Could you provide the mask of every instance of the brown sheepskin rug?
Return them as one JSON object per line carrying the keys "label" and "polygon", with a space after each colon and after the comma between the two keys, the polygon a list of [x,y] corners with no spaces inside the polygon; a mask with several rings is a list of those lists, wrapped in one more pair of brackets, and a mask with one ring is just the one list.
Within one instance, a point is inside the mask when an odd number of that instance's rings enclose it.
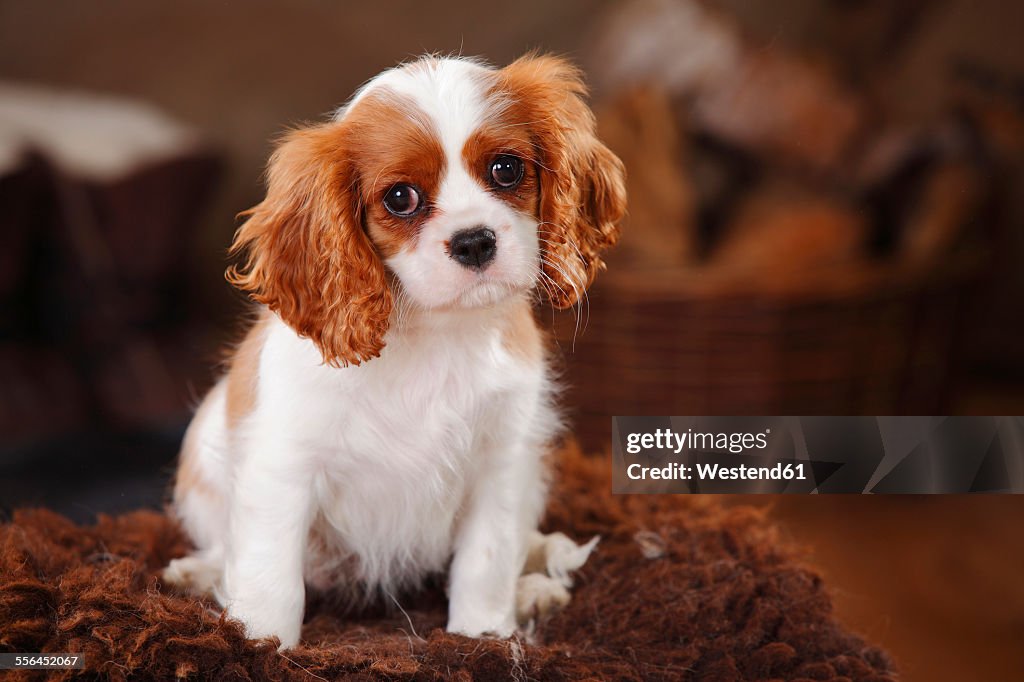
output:
{"label": "brown sheepskin rug", "polygon": [[[598,533],[604,539],[577,577],[571,604],[525,637],[506,641],[469,639],[444,633],[446,606],[441,582],[391,605],[353,614],[326,598],[310,596],[301,647],[279,654],[272,643],[246,641],[238,624],[224,619],[212,604],[174,594],[161,585],[158,574],[171,558],[183,555],[189,546],[174,523],[159,512],[140,511],[113,518],[103,516],[95,526],[82,528],[49,511],[20,511],[0,532],[0,652],[82,652],[92,679],[314,680],[318,679],[487,680],[896,680],[888,656],[843,629],[832,617],[830,600],[821,579],[782,544],[761,511],[721,506],[714,498],[681,496],[613,496],[607,458],[587,458],[570,446],[559,455],[557,476],[545,525],[582,541]],[[40,679],[42,672],[7,673],[13,679]],[[53,679],[71,679],[78,671],[45,673]]]}

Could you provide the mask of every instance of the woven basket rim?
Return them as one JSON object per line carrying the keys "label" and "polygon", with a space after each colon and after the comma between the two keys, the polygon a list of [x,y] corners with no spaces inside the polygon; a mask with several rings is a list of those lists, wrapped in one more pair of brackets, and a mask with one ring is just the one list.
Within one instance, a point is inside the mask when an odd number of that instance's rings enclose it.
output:
{"label": "woven basket rim", "polygon": [[641,300],[712,300],[745,299],[774,300],[790,303],[922,293],[936,289],[947,289],[964,284],[978,273],[986,255],[982,249],[964,249],[939,262],[915,262],[907,260],[883,262],[854,261],[829,267],[820,267],[804,271],[797,275],[780,267],[738,269],[712,268],[704,266],[651,268],[623,262],[615,263],[597,281],[601,290],[614,291],[616,295]]}

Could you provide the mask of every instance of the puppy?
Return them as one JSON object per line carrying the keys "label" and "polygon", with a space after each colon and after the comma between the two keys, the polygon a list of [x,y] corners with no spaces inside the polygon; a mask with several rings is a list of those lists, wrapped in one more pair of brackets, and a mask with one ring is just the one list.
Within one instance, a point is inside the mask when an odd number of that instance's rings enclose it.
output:
{"label": "puppy", "polygon": [[[251,637],[276,636],[286,648],[299,642],[306,588],[345,590],[354,600],[413,588],[428,574],[449,570],[449,630],[471,636],[510,636],[521,616],[567,600],[565,574],[584,562],[591,547],[536,533],[547,493],[542,459],[559,427],[553,378],[530,302],[542,294],[558,309],[575,304],[603,265],[599,252],[615,243],[625,207],[623,165],[598,139],[579,71],[558,57],[527,56],[498,71],[472,59],[427,57],[384,72],[372,80],[327,122],[287,133],[269,162],[267,198],[248,212],[231,250],[244,256],[227,278],[260,305],[257,320],[231,359],[228,372],[203,400],[185,436],[174,492],[174,510],[198,550],[164,570],[167,582],[214,594]],[[528,559],[549,575],[519,580]]]}

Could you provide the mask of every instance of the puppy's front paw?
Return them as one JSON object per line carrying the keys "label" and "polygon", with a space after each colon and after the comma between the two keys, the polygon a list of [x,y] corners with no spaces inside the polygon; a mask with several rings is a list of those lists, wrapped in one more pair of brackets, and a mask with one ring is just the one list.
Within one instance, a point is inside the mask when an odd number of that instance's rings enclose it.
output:
{"label": "puppy's front paw", "polygon": [[511,614],[507,615],[479,611],[477,612],[450,616],[447,627],[448,632],[454,633],[476,638],[490,637],[503,639],[509,637],[515,632],[516,624]]}
{"label": "puppy's front paw", "polygon": [[297,616],[292,613],[284,613],[282,609],[257,600],[236,600],[229,603],[226,610],[228,616],[240,621],[245,629],[246,636],[251,639],[276,637],[280,640],[279,650],[291,648],[300,643],[302,612],[300,609]]}
{"label": "puppy's front paw", "polygon": [[525,626],[531,621],[540,621],[568,605],[571,599],[569,592],[560,580],[540,573],[531,573],[520,577],[517,582],[516,597],[516,614],[520,626]]}

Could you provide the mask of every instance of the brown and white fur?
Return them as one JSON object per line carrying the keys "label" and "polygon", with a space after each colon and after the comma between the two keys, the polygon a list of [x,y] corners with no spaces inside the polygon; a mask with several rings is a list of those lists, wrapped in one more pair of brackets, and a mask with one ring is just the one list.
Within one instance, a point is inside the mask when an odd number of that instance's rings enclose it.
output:
{"label": "brown and white fur", "polygon": [[[536,532],[547,494],[542,459],[559,427],[553,379],[530,302],[541,291],[558,309],[574,305],[603,265],[599,252],[616,241],[625,203],[622,164],[597,140],[579,72],[559,57],[527,56],[500,70],[470,59],[427,57],[384,72],[372,80],[327,122],[287,133],[269,163],[267,198],[249,211],[232,248],[245,257],[227,276],[261,305],[258,320],[234,354],[227,373],[203,400],[186,434],[174,494],[174,509],[198,550],[165,569],[166,581],[214,594],[251,637],[277,636],[286,648],[299,642],[306,587],[347,590],[354,598],[412,588],[427,574],[449,570],[449,630],[472,636],[510,636],[522,616],[565,599],[564,576],[583,562],[591,548]],[[528,559],[543,573],[520,579]]]}

